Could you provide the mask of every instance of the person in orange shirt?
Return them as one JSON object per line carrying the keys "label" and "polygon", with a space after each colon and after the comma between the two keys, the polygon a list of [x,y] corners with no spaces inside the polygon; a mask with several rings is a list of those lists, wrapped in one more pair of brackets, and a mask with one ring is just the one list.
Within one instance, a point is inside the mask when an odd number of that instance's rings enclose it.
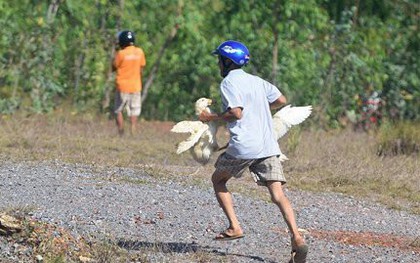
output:
{"label": "person in orange shirt", "polygon": [[130,120],[131,126],[131,134],[134,134],[137,126],[137,119],[141,112],[141,101],[142,79],[142,73],[146,63],[145,55],[142,49],[134,45],[135,41],[135,37],[133,31],[123,31],[118,34],[118,42],[120,49],[116,54],[113,63],[113,70],[116,71],[116,89],[114,113],[116,114],[116,122],[120,136],[124,134],[124,125],[123,110],[125,109]]}

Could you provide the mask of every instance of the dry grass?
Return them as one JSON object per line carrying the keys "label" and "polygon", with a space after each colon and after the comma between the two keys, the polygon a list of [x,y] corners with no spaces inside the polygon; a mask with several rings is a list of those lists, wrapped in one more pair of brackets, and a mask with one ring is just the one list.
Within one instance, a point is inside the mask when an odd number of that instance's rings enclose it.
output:
{"label": "dry grass", "polygon": [[[25,207],[23,208],[16,207],[10,210],[5,213],[15,219],[20,228],[16,233],[10,234],[6,237],[7,242],[11,242],[15,250],[15,256],[18,256],[20,262],[38,262],[53,263],[76,262],[93,262],[97,263],[120,262],[131,262],[129,253],[124,249],[120,247],[116,244],[107,240],[98,240],[95,238],[85,238],[81,236],[76,237],[66,229],[57,226],[56,224],[36,221],[29,216],[30,208]],[[143,256],[139,254],[135,257],[140,260]],[[0,258],[0,262],[3,262],[3,258]],[[137,262],[147,262],[141,260]]]}
{"label": "dry grass", "polygon": [[329,132],[319,131],[317,132],[305,132],[301,137],[300,143],[295,152],[288,157],[292,160],[285,165],[294,187],[314,191],[330,191],[339,192],[358,197],[368,198],[398,209],[405,209],[415,213],[420,213],[420,155],[402,155],[383,157],[377,155],[377,142],[375,136],[362,133],[355,133],[351,131]]}
{"label": "dry grass", "polygon": [[66,115],[60,116],[47,116],[15,117],[3,116],[0,122],[0,140],[1,154],[5,157],[17,160],[61,160],[66,162],[94,164],[108,166],[115,166],[134,167],[139,165],[172,163],[188,165],[191,160],[185,160],[174,153],[175,142],[181,139],[174,134],[168,136],[171,123],[149,122],[140,122],[140,133],[132,136],[128,135],[121,137],[117,136],[116,128],[114,122],[94,115],[88,115],[81,117]]}
{"label": "dry grass", "polygon": [[420,151],[420,122],[415,123],[407,122],[401,122],[395,123],[385,122],[380,128],[377,135],[378,139],[378,154],[385,156],[393,155],[406,154],[418,154]]}
{"label": "dry grass", "polygon": [[[166,177],[172,173],[185,174],[196,173],[194,183],[208,186],[212,165],[201,166],[194,162],[188,153],[175,155],[175,144],[187,136],[182,134],[174,134],[170,132],[173,122],[139,122],[140,130],[138,134],[118,137],[114,121],[100,116],[86,114],[81,116],[56,112],[54,115],[20,116],[4,116],[0,118],[0,158],[16,160],[59,160],[65,162],[90,164],[99,167],[121,166],[141,169],[154,176]],[[284,165],[290,187],[313,191],[328,191],[339,192],[358,197],[368,198],[385,204],[391,207],[420,213],[420,159],[418,154],[380,157],[376,154],[378,150],[376,136],[363,133],[355,133],[351,131],[307,131],[293,130],[280,142],[283,150],[290,159]],[[232,190],[243,192],[263,198],[251,180],[245,179]],[[218,133],[221,144],[225,143],[228,135],[223,129]]]}

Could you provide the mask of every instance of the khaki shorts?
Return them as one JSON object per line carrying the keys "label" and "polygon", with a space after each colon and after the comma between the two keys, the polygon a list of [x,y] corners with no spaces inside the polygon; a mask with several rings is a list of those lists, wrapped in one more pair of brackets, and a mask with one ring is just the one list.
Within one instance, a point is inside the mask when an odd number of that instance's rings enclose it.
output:
{"label": "khaki shorts", "polygon": [[123,111],[125,109],[127,113],[128,116],[139,116],[141,112],[141,96],[140,92],[132,93],[128,93],[118,92],[117,90],[115,97],[115,102],[114,113],[118,113]]}
{"label": "khaki shorts", "polygon": [[234,177],[238,178],[242,176],[246,169],[248,168],[255,182],[259,185],[266,186],[268,181],[278,181],[285,185],[286,181],[284,175],[282,165],[280,161],[279,156],[273,156],[265,158],[245,160],[246,159],[238,159],[226,153],[220,155],[215,164],[216,172],[226,172]]}

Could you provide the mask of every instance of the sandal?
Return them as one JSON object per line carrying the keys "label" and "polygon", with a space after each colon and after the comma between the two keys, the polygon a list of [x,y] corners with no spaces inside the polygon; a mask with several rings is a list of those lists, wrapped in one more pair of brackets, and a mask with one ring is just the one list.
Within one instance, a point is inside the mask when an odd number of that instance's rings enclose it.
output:
{"label": "sandal", "polygon": [[228,233],[224,232],[220,233],[214,238],[214,240],[221,241],[227,241],[243,238],[244,236],[243,234],[235,235],[229,235]]}

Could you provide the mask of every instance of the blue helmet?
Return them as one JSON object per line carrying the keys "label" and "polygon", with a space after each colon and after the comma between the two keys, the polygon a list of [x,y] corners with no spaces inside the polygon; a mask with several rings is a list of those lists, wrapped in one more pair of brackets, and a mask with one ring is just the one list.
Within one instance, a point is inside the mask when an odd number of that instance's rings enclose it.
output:
{"label": "blue helmet", "polygon": [[249,51],[245,45],[240,42],[231,40],[229,40],[224,42],[217,47],[217,49],[212,52],[215,55],[219,55],[228,58],[233,61],[233,63],[239,66],[243,66],[247,64],[249,62],[250,56]]}

